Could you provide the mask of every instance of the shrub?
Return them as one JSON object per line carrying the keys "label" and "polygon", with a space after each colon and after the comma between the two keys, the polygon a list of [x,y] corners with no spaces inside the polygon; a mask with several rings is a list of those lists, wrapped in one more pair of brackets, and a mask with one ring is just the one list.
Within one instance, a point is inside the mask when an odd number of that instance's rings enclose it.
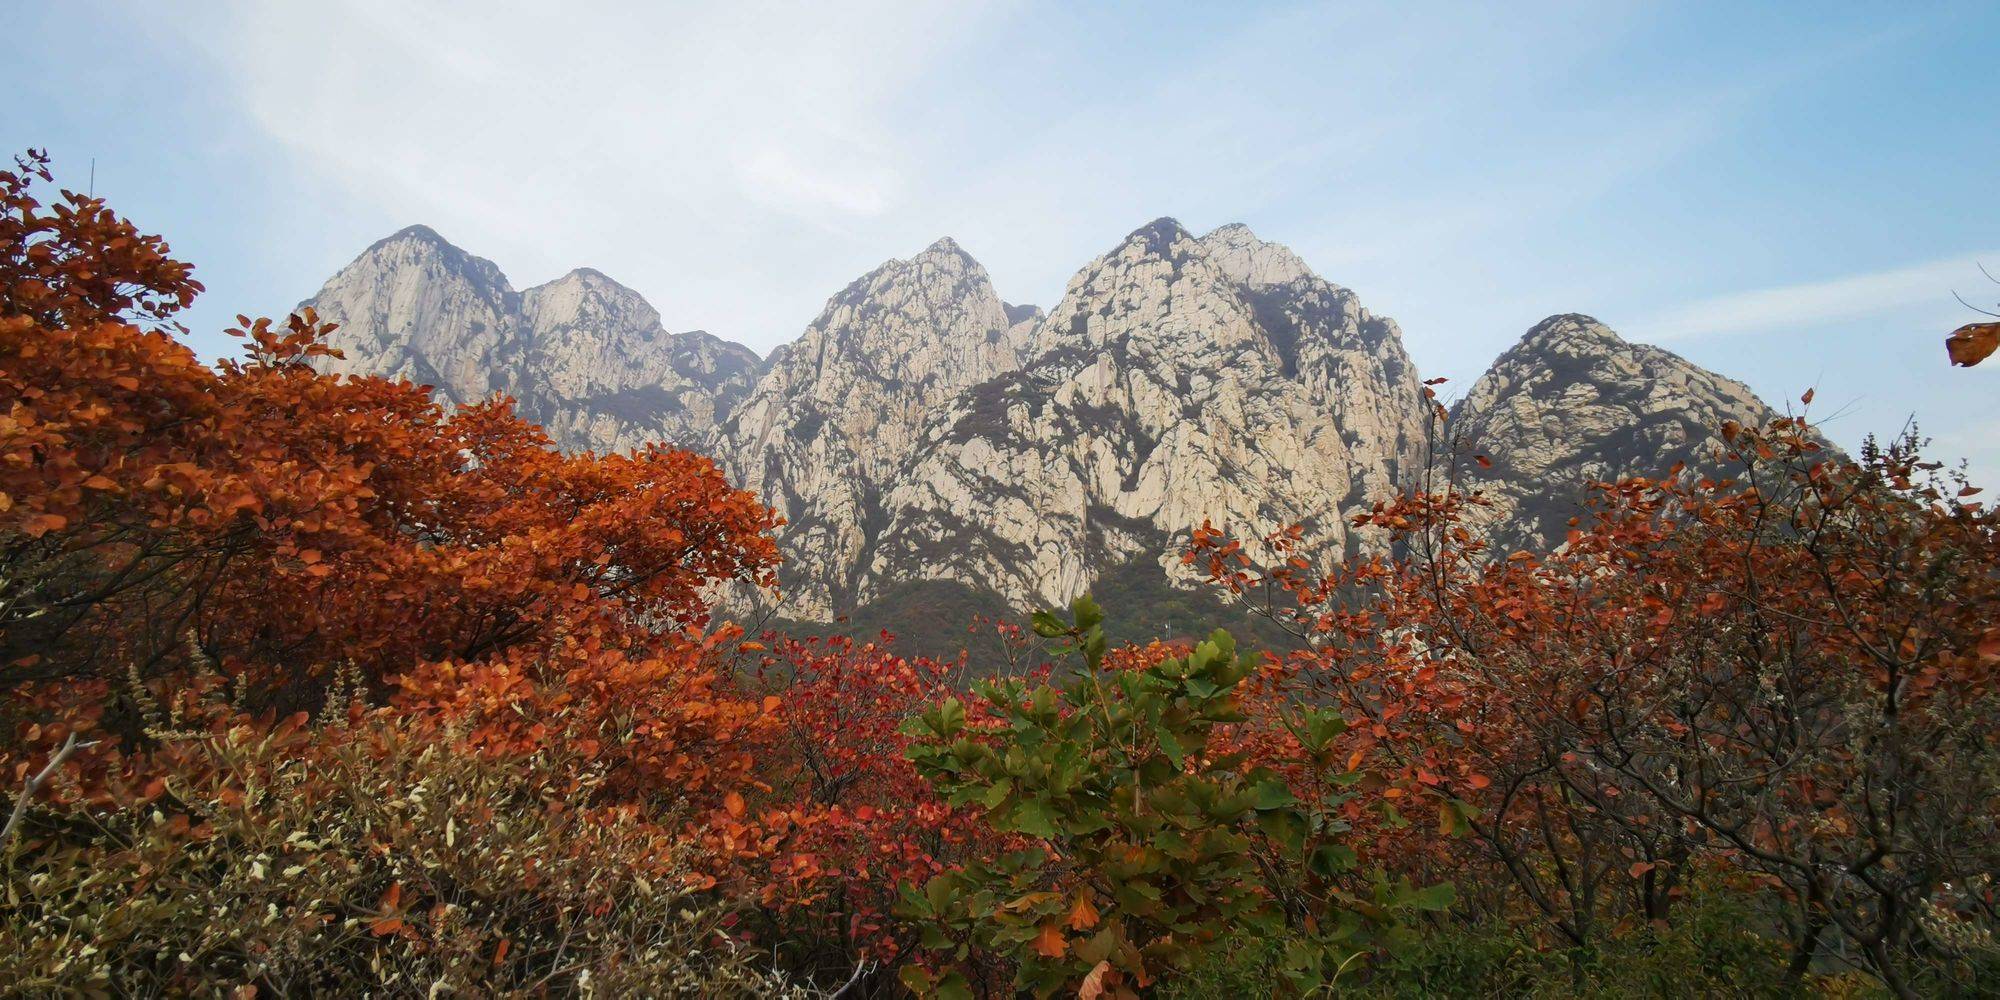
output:
{"label": "shrub", "polygon": [[[1811,995],[1872,996],[1881,992],[1855,973],[1816,975],[1798,984],[1788,979],[1785,941],[1757,928],[1777,928],[1767,902],[1740,890],[1705,883],[1689,896],[1678,918],[1669,925],[1639,924],[1612,934],[1588,955],[1543,945],[1533,931],[1502,919],[1445,921],[1370,966],[1367,975],[1347,984],[1350,996],[1418,999],[1436,997],[1606,998],[1689,996],[1773,997],[1798,996],[1802,985]],[[1283,942],[1253,939],[1178,978],[1160,993],[1171,1000],[1261,995],[1274,970]]]}
{"label": "shrub", "polygon": [[370,715],[356,726],[244,725],[175,738],[158,754],[155,782],[144,802],[107,812],[73,808],[37,816],[32,830],[7,847],[9,897],[0,907],[0,978],[14,994],[228,995],[679,996],[757,995],[775,990],[721,934],[730,910],[713,896],[693,891],[680,838],[629,809],[577,808],[603,777],[544,751],[501,757],[460,752],[390,716]]}
{"label": "shrub", "polygon": [[1856,964],[1900,996],[1920,995],[1926,982],[1975,989],[1997,921],[1991,876],[2000,859],[2000,510],[1969,499],[1980,491],[1919,458],[1914,438],[1864,450],[1857,460],[1830,458],[1801,417],[1759,428],[1723,427],[1733,480],[1686,474],[1599,484],[1597,501],[1557,551],[1493,557],[1460,517],[1479,497],[1451,494],[1399,498],[1357,519],[1393,533],[1409,558],[1365,561],[1319,579],[1292,565],[1250,573],[1240,547],[1205,529],[1191,555],[1238,592],[1289,591],[1298,601],[1283,617],[1314,640],[1293,665],[1356,724],[1352,752],[1394,782],[1387,794],[1477,806],[1465,819],[1489,869],[1503,872],[1519,903],[1586,957],[1623,923],[1668,919],[1689,875],[1712,865],[1758,883],[1780,907],[1797,977],[1825,959]]}
{"label": "shrub", "polygon": [[[1349,972],[1370,951],[1396,939],[1400,918],[1449,905],[1449,886],[1425,889],[1357,876],[1354,852],[1342,840],[1344,795],[1300,799],[1280,774],[1223,745],[1218,730],[1245,721],[1237,689],[1257,666],[1222,630],[1184,654],[1116,668],[1107,663],[1101,609],[1083,597],[1067,626],[1045,612],[1035,616],[1041,634],[1066,637],[1081,669],[1063,686],[1006,681],[980,685],[988,717],[969,720],[965,704],[950,698],[913,721],[911,757],[951,804],[976,804],[1010,849],[904,890],[902,913],[919,923],[932,966],[907,965],[903,980],[918,992],[968,996],[988,955],[1012,964],[1015,984],[1043,997],[1072,988],[1087,996],[1129,996],[1214,953],[1229,935],[1288,935],[1277,982],[1302,994],[1321,989]],[[1301,709],[1290,727],[1316,770],[1335,773],[1332,742],[1344,725],[1329,713]],[[1355,774],[1333,774],[1335,784],[1353,784]]]}

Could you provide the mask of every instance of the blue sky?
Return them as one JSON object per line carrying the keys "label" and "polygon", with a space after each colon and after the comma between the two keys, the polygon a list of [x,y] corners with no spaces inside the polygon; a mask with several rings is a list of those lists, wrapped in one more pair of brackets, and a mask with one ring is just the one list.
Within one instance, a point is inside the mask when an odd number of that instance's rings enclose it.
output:
{"label": "blue sky", "polygon": [[1916,417],[1944,456],[1970,458],[1977,480],[2000,486],[2000,366],[1947,370],[1940,341],[1975,316],[1951,292],[1993,309],[2000,296],[1975,263],[2000,274],[2000,109],[1991,65],[2000,43],[2000,4],[1205,4],[457,4],[359,0],[310,4],[11,4],[4,11],[18,93],[0,122],[0,145],[49,147],[66,181],[81,186],[95,158],[97,191],[195,262],[210,291],[188,320],[205,354],[231,349],[219,332],[237,312],[281,314],[377,237],[417,221],[498,264],[520,288],[590,265],[647,294],[673,329],[704,328],[764,352],[796,335],[830,294],[872,266],[950,234],[985,264],[1008,300],[1053,305],[1073,270],[1152,217],[1172,214],[1197,231],[1242,220],[1399,322],[1421,368],[1462,388],[1540,317],[1578,311],[1749,383],[1775,405],[1813,386],[1828,432],[1847,445]]}

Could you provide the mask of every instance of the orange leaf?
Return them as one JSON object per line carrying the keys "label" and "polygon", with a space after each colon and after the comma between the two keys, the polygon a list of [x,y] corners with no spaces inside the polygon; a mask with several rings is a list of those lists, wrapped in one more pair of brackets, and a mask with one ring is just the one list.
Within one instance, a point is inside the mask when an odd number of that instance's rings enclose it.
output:
{"label": "orange leaf", "polygon": [[1058,925],[1052,923],[1043,925],[1031,943],[1036,952],[1044,957],[1053,959],[1062,957],[1067,952],[1067,943]]}
{"label": "orange leaf", "polygon": [[745,801],[740,794],[734,791],[730,791],[725,796],[723,802],[725,809],[731,817],[740,817],[744,814],[746,807]]}
{"label": "orange leaf", "polygon": [[44,513],[28,518],[23,525],[22,531],[31,538],[39,538],[51,531],[60,530],[67,525],[67,518],[62,515],[50,513]]}
{"label": "orange leaf", "polygon": [[1978,364],[2000,347],[2000,322],[1968,324],[1959,328],[1949,335],[1945,342],[1951,365],[1970,367]]}
{"label": "orange leaf", "polygon": [[1074,930],[1088,930],[1099,922],[1100,915],[1090,898],[1089,894],[1085,892],[1079,896],[1069,912],[1067,919],[1067,926]]}

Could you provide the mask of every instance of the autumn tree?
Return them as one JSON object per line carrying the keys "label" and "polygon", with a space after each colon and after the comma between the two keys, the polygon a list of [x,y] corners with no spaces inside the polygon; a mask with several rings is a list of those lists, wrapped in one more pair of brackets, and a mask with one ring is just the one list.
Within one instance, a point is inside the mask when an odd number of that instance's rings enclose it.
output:
{"label": "autumn tree", "polygon": [[2000,812],[2000,700],[1992,681],[2000,650],[1996,515],[1965,482],[1938,477],[1907,440],[1849,460],[1829,455],[1802,420],[1786,417],[1765,428],[1725,427],[1727,477],[1673,474],[1600,485],[1597,501],[1556,552],[1490,554],[1460,514],[1479,497],[1448,493],[1400,498],[1357,519],[1401,537],[1407,557],[1348,566],[1337,579],[1310,575],[1297,565],[1255,569],[1225,537],[1205,531],[1190,555],[1234,591],[1288,595],[1272,605],[1308,642],[1295,659],[1328,699],[1352,717],[1355,758],[1394,777],[1389,793],[1435,802],[1446,828],[1462,822],[1527,903],[1574,947],[1591,948],[1607,915],[1663,919],[1684,879],[1705,866],[1773,887],[1787,906],[1797,975],[1825,956],[1861,965],[1901,995],[1928,977],[1968,974],[1993,923],[1994,824]]}
{"label": "autumn tree", "polygon": [[[92,872],[147,871],[182,888],[136,910],[125,950],[76,970],[170,990],[279,989],[283,976],[389,987],[392,968],[427,967],[419,955],[447,956],[472,984],[546,984],[614,966],[669,982],[699,937],[650,940],[637,915],[714,881],[690,856],[706,824],[747,789],[777,706],[742,690],[730,667],[741,630],[710,622],[707,594],[722,582],[772,583],[772,515],[703,457],[655,446],[627,456],[562,455],[503,398],[445,412],[421,385],[316,371],[329,327],[308,312],[280,322],[241,320],[245,356],[208,366],[176,338],[172,317],[200,291],[189,267],[92,198],[65,191],[50,209],[36,197],[46,161],[32,153],[0,176],[0,719],[0,767],[13,778],[0,861],[42,889],[10,892],[0,910],[0,934],[30,950],[18,971],[85,990],[60,962],[36,963],[91,929],[110,885]],[[274,918],[209,931],[241,936],[216,981],[153,954],[152,947],[242,903],[243,881],[299,874],[265,849],[315,852],[350,875],[287,900]],[[517,776],[534,787],[524,795],[438,803],[442,845],[375,816],[368,789],[425,768],[464,796]],[[577,905],[634,917],[631,923],[588,922],[593,956],[577,965],[562,926]],[[517,872],[514,884],[410,879],[446,855],[460,874]],[[677,879],[650,899],[601,889],[605,879]],[[460,920],[471,906],[494,906],[495,922],[468,936]],[[375,829],[382,840],[326,847],[339,829]],[[267,949],[303,949],[274,965]],[[301,782],[325,767],[336,783]],[[192,893],[193,916],[173,906]]]}

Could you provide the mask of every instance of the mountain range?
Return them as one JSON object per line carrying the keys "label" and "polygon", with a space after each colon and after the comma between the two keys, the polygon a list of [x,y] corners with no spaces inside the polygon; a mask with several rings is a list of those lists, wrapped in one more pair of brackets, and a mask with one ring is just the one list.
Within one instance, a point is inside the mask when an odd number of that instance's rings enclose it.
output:
{"label": "mountain range", "polygon": [[1383,543],[1349,533],[1348,516],[1413,485],[1451,454],[1489,459],[1452,465],[1492,500],[1481,527],[1506,547],[1558,543],[1590,482],[1700,457],[1723,420],[1763,421],[1772,411],[1744,386],[1653,346],[1629,343],[1587,315],[1557,314],[1529,329],[1452,407],[1450,445],[1440,444],[1422,380],[1393,321],[1364,309],[1352,292],[1317,275],[1295,253],[1234,224],[1198,236],[1168,217],[1144,225],[1077,272],[1049,310],[1002,301],[984,268],[950,238],[871,270],[834,295],[798,338],[765,357],[699,330],[672,332],[642,296],[587,267],[518,292],[496,266],[415,225],[373,244],[303,304],[339,325],[328,370],[398,376],[430,385],[449,406],[507,393],[566,450],[619,451],[657,440],[707,453],[783,515],[780,615],[804,621],[880,620],[932,626],[949,612],[1014,610],[1117,587],[1160,610],[1182,608],[1181,541],[1205,520],[1252,537],[1293,522],[1304,526],[1304,550],[1329,563]]}

